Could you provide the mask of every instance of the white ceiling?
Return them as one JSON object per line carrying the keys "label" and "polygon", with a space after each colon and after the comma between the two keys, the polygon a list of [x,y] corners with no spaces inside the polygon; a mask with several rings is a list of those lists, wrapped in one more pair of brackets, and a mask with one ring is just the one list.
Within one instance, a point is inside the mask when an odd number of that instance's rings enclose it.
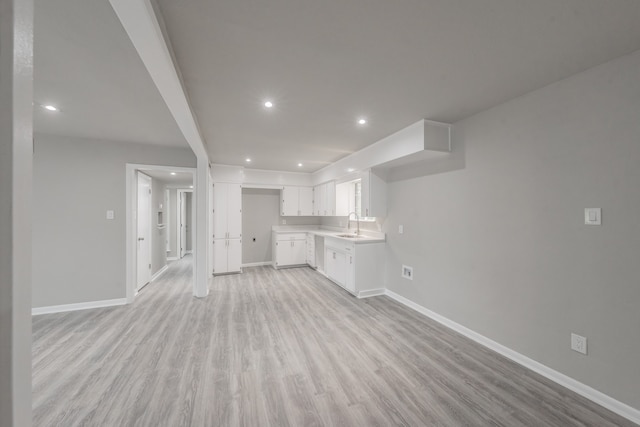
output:
{"label": "white ceiling", "polygon": [[[640,48],[640,0],[382,0],[280,0],[262,1],[157,0],[187,91],[207,145],[212,162],[286,171],[314,171],[423,118],[451,123],[515,97]],[[53,114],[36,107],[35,123],[37,132],[93,138],[181,146],[188,146],[107,0],[36,0],[35,43],[35,104],[56,103],[63,111]],[[261,106],[267,97],[277,105],[270,111]],[[358,126],[355,121],[363,115],[369,119],[367,126]]]}
{"label": "white ceiling", "polygon": [[[447,122],[453,122],[596,65],[640,49],[640,0],[627,0],[275,0],[265,1],[158,0],[176,58],[213,162],[228,164],[240,164],[259,169],[296,170],[298,161],[304,163],[303,171],[313,171],[423,118]],[[367,116],[369,124],[361,128],[354,123],[359,116]],[[277,107],[266,111],[261,103],[269,97]],[[243,162],[247,155],[253,160],[249,166]]]}
{"label": "white ceiling", "polygon": [[[35,130],[41,133],[99,139],[188,147],[188,146],[132,44],[107,0],[35,0],[34,49],[34,76]],[[52,104],[60,106],[61,112],[49,113],[37,105]]]}
{"label": "white ceiling", "polygon": [[[193,174],[185,172],[171,171],[170,169],[164,170],[159,170],[155,169],[151,170],[146,170],[142,169],[141,171],[145,174],[151,177],[159,180],[171,186],[182,186],[186,187],[193,184]],[[170,174],[175,172],[175,175]]]}

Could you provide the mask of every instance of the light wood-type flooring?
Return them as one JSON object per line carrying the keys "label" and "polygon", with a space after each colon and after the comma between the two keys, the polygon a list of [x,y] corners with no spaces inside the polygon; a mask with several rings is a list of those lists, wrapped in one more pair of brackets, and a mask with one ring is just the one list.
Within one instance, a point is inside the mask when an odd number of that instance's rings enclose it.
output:
{"label": "light wood-type flooring", "polygon": [[357,300],[308,267],[276,271],[269,267],[248,268],[243,275],[215,277],[208,298],[196,300],[192,295],[190,257],[174,263],[160,279],[144,288],[133,305],[38,316],[33,319],[33,405],[35,426],[279,426],[629,426],[633,424],[482,347],[386,297]]}

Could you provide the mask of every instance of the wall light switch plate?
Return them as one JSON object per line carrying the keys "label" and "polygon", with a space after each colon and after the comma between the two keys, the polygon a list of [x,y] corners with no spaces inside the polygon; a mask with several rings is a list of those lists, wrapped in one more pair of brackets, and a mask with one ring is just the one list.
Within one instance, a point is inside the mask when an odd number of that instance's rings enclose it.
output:
{"label": "wall light switch plate", "polygon": [[402,271],[401,276],[406,279],[411,280],[413,280],[413,268],[409,266],[403,265],[402,266]]}
{"label": "wall light switch plate", "polygon": [[399,225],[398,229],[398,233],[401,234],[405,233],[404,232],[404,228],[403,225]]}
{"label": "wall light switch plate", "polygon": [[588,225],[601,225],[601,208],[585,208],[585,224]]}
{"label": "wall light switch plate", "polygon": [[113,220],[115,216],[113,210],[107,210],[106,213],[106,219],[109,220]]}
{"label": "wall light switch plate", "polygon": [[571,349],[577,352],[581,353],[585,355],[587,354],[587,338],[573,333],[571,333]]}

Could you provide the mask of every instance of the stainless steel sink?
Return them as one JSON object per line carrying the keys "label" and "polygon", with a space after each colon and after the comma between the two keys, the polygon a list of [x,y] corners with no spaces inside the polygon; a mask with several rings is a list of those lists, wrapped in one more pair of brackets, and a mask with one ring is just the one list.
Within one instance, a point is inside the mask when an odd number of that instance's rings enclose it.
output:
{"label": "stainless steel sink", "polygon": [[341,235],[337,235],[337,237],[346,238],[356,238],[360,237],[360,236],[353,234],[339,234]]}

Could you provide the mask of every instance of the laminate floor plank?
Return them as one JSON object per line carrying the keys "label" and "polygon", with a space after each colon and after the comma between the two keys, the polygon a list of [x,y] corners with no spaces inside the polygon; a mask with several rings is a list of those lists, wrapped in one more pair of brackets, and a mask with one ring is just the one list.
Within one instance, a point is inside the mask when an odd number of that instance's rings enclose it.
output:
{"label": "laminate floor plank", "polygon": [[191,256],[170,264],[168,272],[141,290],[133,305],[36,316],[33,322],[33,398],[34,426],[71,426],[276,426],[570,426],[627,427],[632,423],[384,296],[358,300],[310,268],[274,269],[270,267],[247,268],[243,274],[216,277],[210,281],[210,295],[200,300],[192,297]]}

